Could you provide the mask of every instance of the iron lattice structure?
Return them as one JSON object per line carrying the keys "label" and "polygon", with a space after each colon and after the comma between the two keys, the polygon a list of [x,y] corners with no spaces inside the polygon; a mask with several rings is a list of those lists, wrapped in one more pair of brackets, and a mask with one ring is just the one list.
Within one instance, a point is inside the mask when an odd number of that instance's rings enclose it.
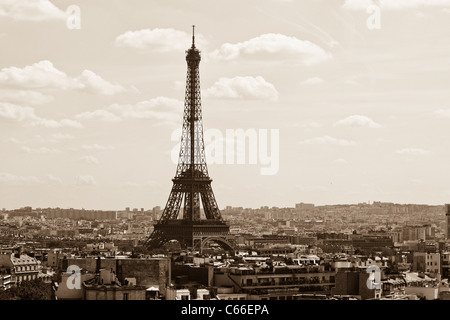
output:
{"label": "iron lattice structure", "polygon": [[[187,71],[183,119],[182,132],[178,164],[173,182],[173,186],[166,205],[161,217],[154,227],[154,231],[146,241],[146,246],[150,248],[156,248],[160,247],[170,240],[178,240],[182,247],[198,248],[204,240],[211,239],[223,244],[227,248],[231,248],[229,237],[229,225],[223,220],[212,189],[207,167],[204,146],[200,85],[199,66],[201,58],[200,52],[195,46],[195,37],[193,33],[192,40],[192,46],[186,51]],[[201,215],[201,204],[203,207],[205,220]],[[178,218],[182,207],[183,211],[182,219]]]}

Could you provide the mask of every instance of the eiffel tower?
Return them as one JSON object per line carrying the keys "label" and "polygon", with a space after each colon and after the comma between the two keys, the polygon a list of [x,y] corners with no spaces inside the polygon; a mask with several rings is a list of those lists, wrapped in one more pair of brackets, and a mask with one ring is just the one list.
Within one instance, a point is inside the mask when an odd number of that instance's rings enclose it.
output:
{"label": "eiffel tower", "polygon": [[[145,242],[146,248],[159,248],[171,240],[178,240],[182,248],[191,248],[200,251],[207,242],[214,241],[227,251],[233,251],[233,244],[229,232],[229,224],[223,220],[214,195],[211,185],[212,180],[209,176],[205,157],[203,133],[200,87],[199,66],[201,58],[200,52],[195,46],[195,34],[193,25],[192,46],[186,52],[187,72],[181,143],[178,163],[175,176],[172,180],[173,186],[164,210],[152,233]],[[203,207],[205,219],[201,216],[201,203]],[[182,207],[182,219],[178,218]]]}

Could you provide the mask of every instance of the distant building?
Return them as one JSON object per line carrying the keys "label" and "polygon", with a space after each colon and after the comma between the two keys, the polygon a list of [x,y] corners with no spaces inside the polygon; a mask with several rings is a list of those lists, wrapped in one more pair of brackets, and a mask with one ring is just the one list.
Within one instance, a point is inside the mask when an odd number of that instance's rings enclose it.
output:
{"label": "distant building", "polygon": [[83,299],[86,300],[146,300],[146,286],[136,286],[133,282],[121,283],[112,270],[101,269],[97,275],[93,278],[83,282]]}
{"label": "distant building", "polygon": [[13,253],[7,253],[5,254],[0,254],[0,274],[2,273],[8,275],[12,275],[10,280],[14,283],[19,283],[23,281],[33,280],[38,278],[39,273],[40,269],[40,263],[33,257],[28,256],[27,254]]}
{"label": "distant building", "polygon": [[50,250],[47,254],[47,266],[56,268],[58,265],[58,261],[61,254],[59,251],[55,250]]}
{"label": "distant building", "polygon": [[85,248],[82,249],[82,251],[88,254],[94,254],[98,255],[100,254],[106,256],[114,256],[116,255],[118,251],[118,247],[113,244],[115,243],[106,243],[100,242],[102,243],[91,243],[87,244]]}
{"label": "distant building", "polygon": [[404,226],[402,232],[403,230],[403,241],[414,240],[426,240],[427,238],[426,234],[427,228],[424,226]]}
{"label": "distant building", "polygon": [[374,235],[376,236],[369,235],[365,235],[363,236],[353,237],[352,242],[353,247],[362,250],[380,249],[385,248],[389,248],[393,247],[394,243],[391,237],[387,236],[382,236]]}
{"label": "distant building", "polygon": [[407,285],[405,288],[405,294],[413,294],[418,296],[427,300],[433,300],[439,298],[439,289],[437,285],[438,282],[436,278],[430,277],[422,273],[413,272],[409,272],[405,274],[405,278]]}
{"label": "distant building", "polygon": [[446,251],[445,251],[441,253],[441,275],[443,279],[449,279],[450,275],[450,252]]}
{"label": "distant building", "polygon": [[435,274],[439,274],[441,269],[440,266],[440,253],[422,252],[414,252],[413,261],[413,271],[420,272],[425,272]]}
{"label": "distant building", "polygon": [[306,203],[297,203],[296,205],[295,203],[295,208],[297,211],[310,210],[314,210],[315,206],[314,204]]}
{"label": "distant building", "polygon": [[181,289],[173,288],[169,288],[167,289],[166,300],[191,300],[191,293],[189,289]]}
{"label": "distant building", "polygon": [[157,221],[159,218],[161,214],[161,207],[159,206],[157,206],[152,209],[152,217],[153,221]]}
{"label": "distant building", "polygon": [[370,272],[368,272],[367,266],[362,266],[351,270],[344,270],[336,272],[336,283],[335,287],[331,291],[332,296],[353,296],[358,297],[363,300],[370,299],[378,299],[381,297],[382,289],[382,282],[381,268],[380,271],[380,282],[369,286],[368,283]]}
{"label": "distant building", "polygon": [[120,283],[124,283],[127,278],[136,278],[136,286],[143,286],[147,288],[152,287],[159,288],[161,294],[165,296],[165,289],[170,285],[171,273],[171,264],[169,258],[147,258],[143,259],[135,258],[74,258],[60,257],[58,263],[58,270],[59,274],[66,272],[69,266],[74,266],[93,274],[97,274],[100,269],[109,270],[114,273]]}
{"label": "distant building", "polygon": [[82,284],[83,282],[94,278],[96,274],[88,273],[81,269],[79,274],[69,273],[64,272],[61,276],[61,281],[57,284],[56,288],[55,295],[58,300],[84,300],[84,294]]}
{"label": "distant building", "polygon": [[[315,293],[330,294],[332,288],[335,284],[335,272],[330,270],[325,270],[324,266],[310,266],[289,265],[270,268],[258,268],[240,267],[224,268],[215,272],[214,277],[214,285],[218,287],[233,287],[233,294],[239,294],[241,298],[246,294],[249,300],[294,300],[295,295],[301,293]],[[222,295],[223,298],[228,295]],[[231,294],[230,290],[227,294]]]}

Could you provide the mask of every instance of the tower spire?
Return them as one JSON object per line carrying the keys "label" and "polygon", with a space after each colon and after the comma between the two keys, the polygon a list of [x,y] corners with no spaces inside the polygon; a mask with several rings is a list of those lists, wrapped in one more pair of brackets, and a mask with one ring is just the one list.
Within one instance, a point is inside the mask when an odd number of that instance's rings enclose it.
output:
{"label": "tower spire", "polygon": [[192,48],[195,48],[195,25],[192,25]]}

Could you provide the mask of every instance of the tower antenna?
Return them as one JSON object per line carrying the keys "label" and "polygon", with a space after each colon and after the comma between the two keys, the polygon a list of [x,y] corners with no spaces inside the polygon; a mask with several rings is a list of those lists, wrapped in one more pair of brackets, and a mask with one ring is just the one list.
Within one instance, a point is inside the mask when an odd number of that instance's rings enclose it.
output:
{"label": "tower antenna", "polygon": [[196,47],[195,46],[195,25],[192,25],[192,48]]}

